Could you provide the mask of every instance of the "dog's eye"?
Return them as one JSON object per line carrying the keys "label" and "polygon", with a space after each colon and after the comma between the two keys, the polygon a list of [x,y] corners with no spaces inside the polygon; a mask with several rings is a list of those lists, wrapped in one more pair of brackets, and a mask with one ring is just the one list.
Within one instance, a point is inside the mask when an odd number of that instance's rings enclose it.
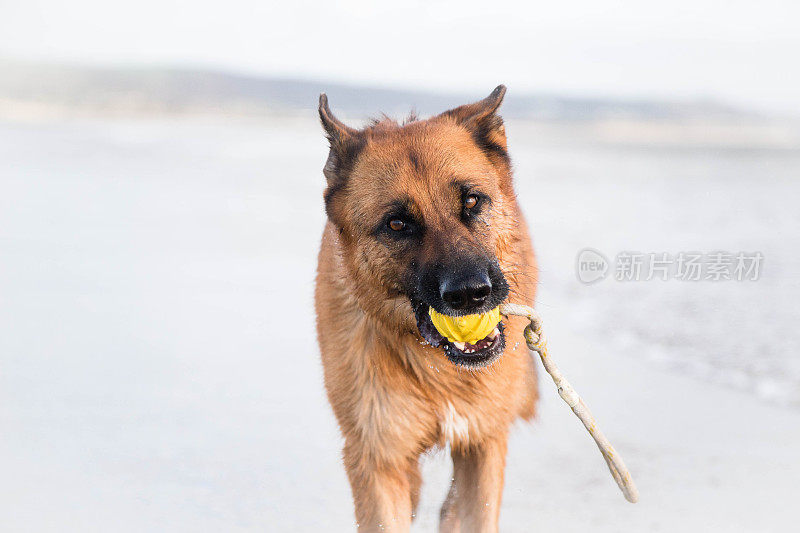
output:
{"label": "dog's eye", "polygon": [[477,195],[471,194],[466,197],[464,201],[464,205],[467,209],[471,209],[478,205],[478,201],[479,203],[479,198]]}
{"label": "dog's eye", "polygon": [[403,231],[406,227],[406,222],[398,218],[392,218],[388,223],[389,228],[395,231]]}

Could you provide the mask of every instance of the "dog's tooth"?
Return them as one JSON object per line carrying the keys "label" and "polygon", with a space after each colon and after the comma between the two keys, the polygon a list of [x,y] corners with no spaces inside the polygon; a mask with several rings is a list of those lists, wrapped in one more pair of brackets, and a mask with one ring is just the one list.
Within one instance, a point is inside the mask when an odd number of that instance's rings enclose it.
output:
{"label": "dog's tooth", "polygon": [[488,336],[489,339],[494,340],[499,334],[499,330],[498,328],[494,328],[494,329]]}
{"label": "dog's tooth", "polygon": [[466,346],[464,342],[456,342],[454,341],[453,343],[455,347],[459,349],[460,351],[464,351]]}

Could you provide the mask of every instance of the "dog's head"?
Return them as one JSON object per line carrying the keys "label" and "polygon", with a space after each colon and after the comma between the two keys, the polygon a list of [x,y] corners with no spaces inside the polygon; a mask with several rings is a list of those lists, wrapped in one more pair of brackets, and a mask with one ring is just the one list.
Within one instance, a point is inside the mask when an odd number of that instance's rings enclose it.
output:
{"label": "dog's head", "polygon": [[402,125],[385,118],[359,131],[344,124],[331,113],[325,94],[320,97],[319,114],[331,146],[324,172],[327,182],[325,205],[329,220],[338,228],[344,264],[355,281],[354,288],[363,308],[377,317],[407,324],[413,315],[419,334],[431,345],[442,348],[453,363],[473,368],[491,364],[503,351],[505,344],[502,323],[484,338],[472,344],[447,340],[433,325],[429,315],[429,307],[444,315],[459,316],[485,313],[497,307],[509,295],[509,286],[500,265],[513,227],[514,197],[503,121],[496,113],[506,89],[500,85],[484,100],[448,111],[424,121],[412,119]]}

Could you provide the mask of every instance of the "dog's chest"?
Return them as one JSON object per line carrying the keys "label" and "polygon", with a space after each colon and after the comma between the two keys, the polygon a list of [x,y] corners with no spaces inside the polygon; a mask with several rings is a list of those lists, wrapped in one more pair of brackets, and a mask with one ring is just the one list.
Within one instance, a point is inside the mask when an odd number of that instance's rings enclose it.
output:
{"label": "dog's chest", "polygon": [[447,402],[440,411],[438,418],[441,438],[444,442],[452,445],[465,446],[469,444],[470,428],[470,419],[464,414],[459,412],[451,402]]}
{"label": "dog's chest", "polygon": [[374,453],[381,456],[390,449],[400,448],[419,449],[420,444],[425,448],[436,445],[450,445],[455,448],[467,447],[472,442],[481,440],[480,432],[486,428],[488,422],[482,419],[481,412],[487,411],[484,398],[471,398],[471,402],[461,398],[432,394],[397,387],[398,383],[394,381],[391,386],[383,385],[374,382],[360,391],[358,425],[360,433],[370,445],[375,447]]}
{"label": "dog's chest", "polygon": [[349,405],[355,407],[355,422],[359,433],[377,456],[381,456],[390,450],[426,448],[432,446],[449,444],[453,447],[468,447],[471,443],[481,441],[487,431],[491,432],[505,413],[501,399],[502,393],[494,382],[486,382],[487,375],[463,372],[445,360],[432,359],[430,351],[423,351],[418,342],[410,343],[401,352],[408,364],[389,364],[402,359],[390,351],[385,343],[376,343],[370,346],[374,351],[372,371],[365,373],[366,364],[351,373],[361,377],[355,381],[360,385],[351,389]]}

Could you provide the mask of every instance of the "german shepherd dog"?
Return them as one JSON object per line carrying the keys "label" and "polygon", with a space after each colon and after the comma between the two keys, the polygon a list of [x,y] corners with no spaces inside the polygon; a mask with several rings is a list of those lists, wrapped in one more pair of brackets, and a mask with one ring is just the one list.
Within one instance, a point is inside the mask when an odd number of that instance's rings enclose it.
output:
{"label": "german shepherd dog", "polygon": [[506,90],[500,85],[484,100],[452,109],[424,121],[412,116],[403,125],[385,117],[360,130],[347,126],[333,115],[324,94],[320,95],[319,114],[331,148],[323,172],[328,182],[324,195],[327,218],[319,255],[315,298],[318,335],[328,397],[344,437],[343,459],[352,490],[358,527],[366,531],[408,531],[420,495],[419,457],[429,449],[450,445],[454,479],[440,515],[441,531],[497,531],[509,429],[516,418],[532,419],[537,398],[536,374],[523,339],[524,318],[507,319],[475,345],[448,340],[433,325],[428,309],[451,316],[486,313],[505,301],[533,305],[537,271],[526,225],[515,198],[504,125],[497,112]]}

